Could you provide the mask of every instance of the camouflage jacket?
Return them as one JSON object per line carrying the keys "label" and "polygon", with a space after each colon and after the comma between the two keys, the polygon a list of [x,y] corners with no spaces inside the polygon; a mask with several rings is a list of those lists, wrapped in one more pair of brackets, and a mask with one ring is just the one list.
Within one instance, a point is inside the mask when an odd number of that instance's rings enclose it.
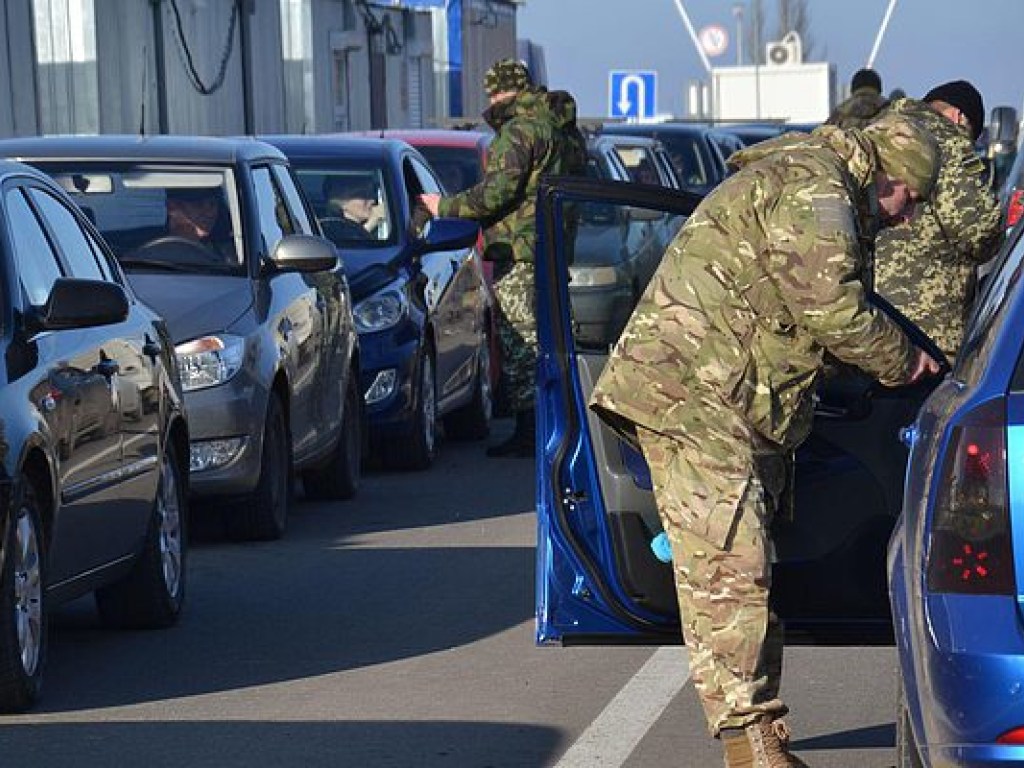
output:
{"label": "camouflage jacket", "polygon": [[823,127],[809,136],[788,134],[738,152],[730,160],[741,168],[704,199],[673,241],[614,348],[592,396],[591,407],[624,435],[637,425],[677,438],[690,420],[688,409],[732,409],[765,438],[790,449],[807,436],[813,415],[812,394],[821,371],[825,351],[878,377],[885,385],[905,382],[913,359],[911,344],[896,324],[866,304],[857,213],[865,197],[872,195],[877,161],[871,145],[858,131]]}
{"label": "camouflage jacket", "polygon": [[911,222],[881,231],[875,246],[875,288],[933,339],[951,359],[960,347],[972,296],[976,267],[993,256],[1002,241],[1003,233],[998,202],[986,184],[984,167],[967,132],[923,102],[911,99],[900,99],[889,108],[912,119],[928,129],[939,145],[941,166],[930,202],[919,206]]}
{"label": "camouflage jacket", "polygon": [[879,92],[869,87],[863,87],[856,90],[844,101],[835,107],[825,124],[846,128],[858,128],[866,126],[875,116],[885,108],[888,102]]}
{"label": "camouflage jacket", "polygon": [[483,178],[474,186],[455,196],[441,199],[439,206],[439,215],[479,220],[486,229],[486,258],[493,261],[533,261],[536,237],[535,212],[535,197],[542,175],[583,174],[586,161],[585,141],[576,125],[576,104],[567,92],[548,92],[542,88],[520,91],[511,100],[495,103],[483,116],[497,133],[489,148]]}

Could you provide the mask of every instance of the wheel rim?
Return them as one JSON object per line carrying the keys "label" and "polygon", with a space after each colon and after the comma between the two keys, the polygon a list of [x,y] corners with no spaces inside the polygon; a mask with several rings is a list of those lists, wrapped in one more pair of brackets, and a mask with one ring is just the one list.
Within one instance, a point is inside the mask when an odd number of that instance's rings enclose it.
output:
{"label": "wheel rim", "polygon": [[433,363],[429,355],[424,358],[421,388],[422,413],[423,417],[424,443],[428,452],[432,454],[435,448],[436,434],[436,406],[434,386]]}
{"label": "wheel rim", "polygon": [[264,471],[271,472],[270,495],[270,502],[272,506],[274,519],[279,526],[283,528],[286,513],[285,502],[287,494],[288,474],[290,467],[283,466],[287,452],[283,444],[284,438],[284,431],[282,420],[278,415],[268,426],[268,441],[264,448],[267,465]]}
{"label": "wheel rim", "polygon": [[15,616],[21,660],[26,674],[30,676],[36,672],[43,640],[42,633],[42,588],[41,555],[39,548],[39,540],[33,519],[28,509],[23,507],[18,512],[15,535],[14,562]]}
{"label": "wheel rim", "polygon": [[159,542],[164,582],[168,595],[175,599],[179,595],[183,570],[181,508],[176,475],[170,456],[164,456],[161,477],[161,491],[157,500],[157,507],[159,530]]}
{"label": "wheel rim", "polygon": [[493,404],[492,391],[490,379],[490,353],[486,343],[480,353],[481,357],[478,370],[479,388],[482,412],[486,420],[490,420],[493,414]]}

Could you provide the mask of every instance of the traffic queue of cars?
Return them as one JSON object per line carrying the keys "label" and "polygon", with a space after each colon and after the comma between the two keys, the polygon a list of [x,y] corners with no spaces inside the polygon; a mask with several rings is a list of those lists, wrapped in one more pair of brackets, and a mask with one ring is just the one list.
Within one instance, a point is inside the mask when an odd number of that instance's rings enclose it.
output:
{"label": "traffic queue of cars", "polygon": [[[448,219],[413,221],[415,195],[441,188],[420,154],[404,143],[365,139],[277,139],[296,159],[299,175],[275,145],[251,138],[93,136],[16,139],[1,141],[0,170],[0,253],[5,371],[0,393],[0,712],[24,711],[38,699],[45,661],[50,607],[92,592],[103,623],[120,627],[163,627],[175,623],[185,598],[189,514],[222,514],[227,533],[237,539],[276,539],[285,533],[294,477],[301,477],[306,497],[342,499],[358,491],[367,415],[372,438],[391,434],[393,444],[372,443],[399,466],[426,468],[436,451],[437,418],[451,437],[481,438],[491,419],[486,325],[491,306],[479,263],[476,224]],[[365,243],[342,233],[358,226],[324,203],[333,177],[376,184],[363,206],[386,212]]]}

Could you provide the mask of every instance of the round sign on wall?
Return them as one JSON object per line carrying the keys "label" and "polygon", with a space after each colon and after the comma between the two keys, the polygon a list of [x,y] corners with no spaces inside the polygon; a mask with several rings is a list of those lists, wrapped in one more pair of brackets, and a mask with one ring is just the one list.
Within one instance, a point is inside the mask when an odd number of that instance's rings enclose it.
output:
{"label": "round sign on wall", "polygon": [[710,25],[700,30],[698,37],[702,48],[705,54],[710,57],[718,56],[724,53],[728,46],[729,39],[727,31],[722,26],[716,25]]}

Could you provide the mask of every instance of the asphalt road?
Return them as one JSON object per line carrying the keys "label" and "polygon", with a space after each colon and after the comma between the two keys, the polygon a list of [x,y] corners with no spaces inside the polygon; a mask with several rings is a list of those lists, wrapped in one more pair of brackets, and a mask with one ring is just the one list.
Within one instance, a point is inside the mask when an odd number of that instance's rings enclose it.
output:
{"label": "asphalt road", "polygon": [[[720,767],[720,748],[704,735],[697,697],[686,680],[683,647],[536,647],[533,642],[534,463],[526,460],[486,460],[479,445],[445,444],[438,464],[429,473],[371,473],[355,501],[337,504],[299,503],[282,542],[241,545],[222,541],[211,525],[191,549],[188,607],[180,625],[168,631],[120,633],[99,628],[90,599],[63,607],[55,617],[43,703],[32,714],[0,720],[1,768],[197,767],[510,768]],[[890,647],[787,648],[785,690],[797,752],[815,768],[886,768],[893,765],[894,652]]]}

